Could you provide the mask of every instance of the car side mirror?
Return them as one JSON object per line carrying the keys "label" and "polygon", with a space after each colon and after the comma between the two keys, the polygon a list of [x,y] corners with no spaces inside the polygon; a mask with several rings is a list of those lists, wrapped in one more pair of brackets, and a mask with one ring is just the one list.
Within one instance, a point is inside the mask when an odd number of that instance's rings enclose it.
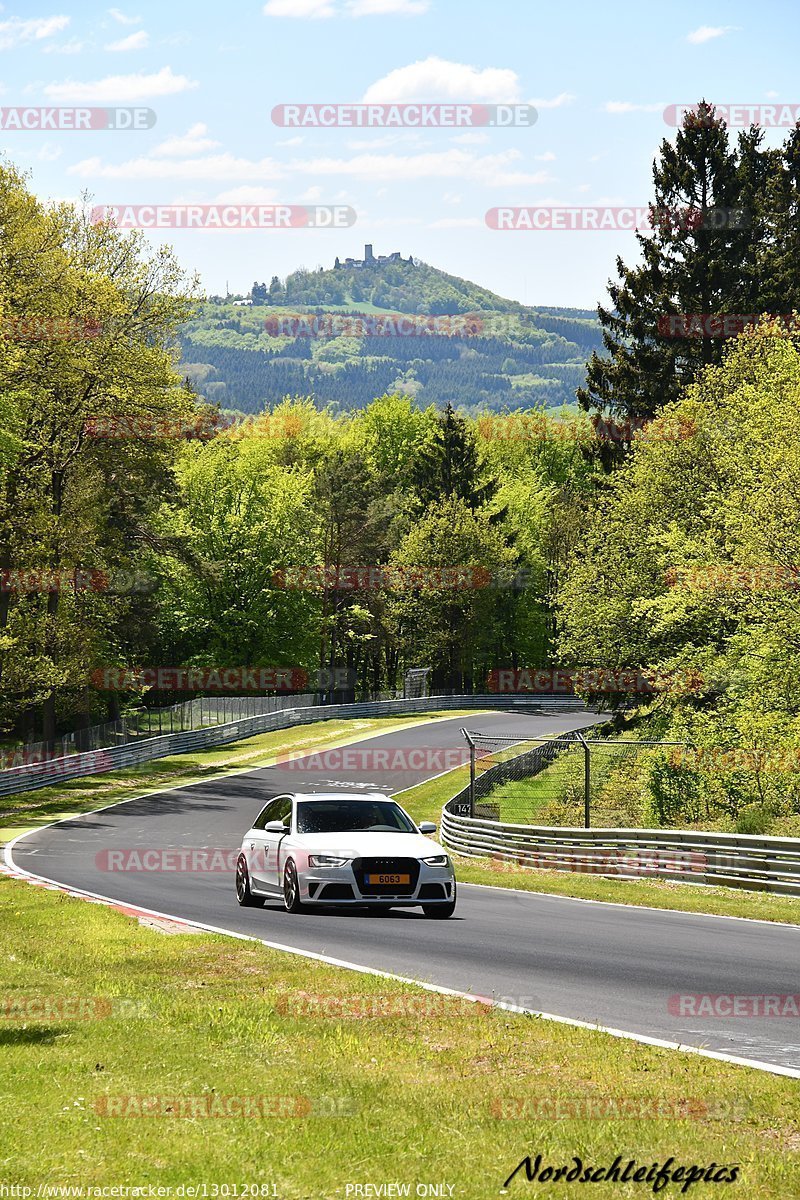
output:
{"label": "car side mirror", "polygon": [[428,821],[422,821],[418,827],[422,834],[436,833],[437,828],[436,823]]}
{"label": "car side mirror", "polygon": [[288,828],[281,820],[275,820],[265,823],[265,832],[269,832],[284,833],[288,832]]}

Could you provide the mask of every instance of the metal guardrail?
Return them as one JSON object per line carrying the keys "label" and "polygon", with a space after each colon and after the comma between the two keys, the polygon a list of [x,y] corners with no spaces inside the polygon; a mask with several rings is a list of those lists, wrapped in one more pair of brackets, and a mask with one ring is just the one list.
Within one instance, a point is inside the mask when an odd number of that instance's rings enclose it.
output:
{"label": "metal guardrail", "polygon": [[734,887],[800,896],[800,839],[671,829],[596,829],[514,824],[494,819],[496,807],[483,802],[497,783],[525,771],[532,776],[545,768],[570,743],[565,738],[553,740],[552,748],[538,747],[488,769],[475,783],[472,798],[468,785],[448,801],[442,812],[441,841],[454,852],[465,857],[491,857],[502,871],[545,869],[627,879],[656,878],[706,885]]}
{"label": "metal guardrail", "polygon": [[283,709],[223,724],[150,738],[141,738],[126,744],[13,767],[0,772],[0,796],[35,790],[82,777],[137,765],[157,758],[225,744],[265,732],[332,719],[385,716],[464,709],[484,709],[566,712],[585,711],[585,705],[574,697],[470,695],[375,701],[348,704],[318,705]]}
{"label": "metal guardrail", "polygon": [[618,829],[580,829],[513,825],[477,817],[471,818],[453,813],[445,805],[441,827],[442,843],[454,852],[467,857],[491,857],[501,866],[558,870],[627,879],[656,878],[701,884],[750,889],[800,896],[800,839],[674,830]]}
{"label": "metal guardrail", "polygon": [[[141,708],[115,720],[79,729],[55,739],[24,744],[0,751],[0,771],[121,746],[142,739],[149,739],[234,722],[248,717],[259,716],[286,708],[304,707],[326,702],[319,693],[296,693],[265,696],[246,696],[198,697],[162,708]],[[371,696],[370,699],[396,698],[396,693],[391,696]]]}

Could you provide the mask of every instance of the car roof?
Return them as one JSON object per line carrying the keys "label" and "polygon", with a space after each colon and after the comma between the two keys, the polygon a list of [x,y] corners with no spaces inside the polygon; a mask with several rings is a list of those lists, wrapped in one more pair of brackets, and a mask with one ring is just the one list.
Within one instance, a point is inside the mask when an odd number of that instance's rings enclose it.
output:
{"label": "car roof", "polygon": [[338,801],[345,800],[349,802],[354,801],[389,801],[393,798],[386,793],[376,792],[352,792],[339,791],[335,792],[322,792],[294,793],[294,798],[299,801]]}

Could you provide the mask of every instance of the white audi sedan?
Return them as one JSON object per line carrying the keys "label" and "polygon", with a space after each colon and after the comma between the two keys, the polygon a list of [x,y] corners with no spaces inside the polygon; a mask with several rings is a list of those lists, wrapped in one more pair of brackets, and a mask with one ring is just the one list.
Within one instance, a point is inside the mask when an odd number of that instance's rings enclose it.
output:
{"label": "white audi sedan", "polygon": [[262,906],[267,900],[282,897],[286,910],[293,914],[318,905],[394,907],[421,906],[426,917],[447,918],[455,911],[456,883],[451,859],[440,845],[424,835],[437,831],[434,823],[422,822],[418,827],[402,807],[386,794],[342,793],[282,794],[269,801],[243,839],[236,866],[236,893],[240,906]]}

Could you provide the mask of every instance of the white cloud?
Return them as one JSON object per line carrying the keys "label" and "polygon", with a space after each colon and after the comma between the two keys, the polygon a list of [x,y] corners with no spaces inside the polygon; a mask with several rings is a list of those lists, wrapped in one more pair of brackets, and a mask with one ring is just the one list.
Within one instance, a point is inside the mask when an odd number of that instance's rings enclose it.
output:
{"label": "white cloud", "polygon": [[463,199],[462,195],[452,192],[445,192],[442,198],[445,203],[456,205],[462,203]]}
{"label": "white cloud", "polygon": [[61,148],[51,143],[46,142],[39,150],[36,155],[37,159],[43,162],[51,162],[55,161],[61,156],[63,152]]}
{"label": "white cloud", "polygon": [[51,37],[64,30],[70,24],[70,17],[64,15],[43,18],[21,19],[16,17],[0,22],[0,49],[9,49],[21,44],[44,40]]}
{"label": "white cloud", "polygon": [[127,15],[117,8],[110,8],[108,11],[111,16],[119,23],[125,25],[134,25],[140,23],[142,19],[141,16],[131,16]]}
{"label": "white cloud", "polygon": [[272,204],[280,201],[280,195],[275,189],[249,185],[245,185],[235,188],[226,190],[217,194],[215,198],[215,203],[240,204]]}
{"label": "white cloud", "polygon": [[550,109],[562,107],[571,103],[577,98],[575,94],[567,92],[563,92],[552,98],[536,98],[529,101],[529,103],[538,109]]}
{"label": "white cloud", "polygon": [[206,136],[208,131],[206,124],[198,123],[191,127],[185,135],[172,137],[157,145],[150,153],[155,157],[176,157],[181,158],[201,155],[207,151],[218,148],[220,143]]}
{"label": "white cloud", "polygon": [[400,226],[414,226],[421,225],[422,221],[421,217],[414,216],[373,218],[369,217],[369,213],[362,209],[359,213],[359,222],[362,223],[368,218],[369,229],[387,228],[394,229]]}
{"label": "white cloud", "polygon": [[498,187],[549,182],[547,172],[529,173],[512,169],[512,165],[522,157],[521,152],[515,149],[481,157],[463,150],[452,149],[442,153],[424,153],[413,155],[357,155],[350,159],[319,158],[311,160],[293,161],[289,166],[292,171],[319,175],[347,175],[364,180],[394,180],[398,182],[407,182],[413,179],[462,179]]}
{"label": "white cloud", "polygon": [[236,157],[228,153],[183,159],[158,157],[158,148],[153,154],[114,164],[106,163],[98,156],[83,160],[67,169],[70,174],[90,179],[137,180],[229,181],[233,179],[264,181],[283,179],[291,175],[310,175],[317,179],[340,176],[371,182],[388,181],[405,182],[424,179],[459,179],[497,187],[538,184],[551,181],[546,171],[531,173],[515,169],[515,165],[523,156],[518,149],[510,149],[496,154],[482,156],[462,150],[401,155],[360,154],[350,158],[295,159],[285,166],[270,157],[255,161]]}
{"label": "white cloud", "polygon": [[74,54],[82,52],[84,48],[84,43],[74,37],[68,41],[63,43],[54,43],[50,42],[42,47],[44,53],[67,54]]}
{"label": "white cloud", "polygon": [[770,90],[765,93],[767,99],[777,99],[780,93],[774,90]]}
{"label": "white cloud", "polygon": [[625,101],[607,101],[604,106],[604,111],[609,113],[618,114],[623,114],[635,112],[653,112],[662,111],[664,107],[664,103],[646,104],[641,104]]}
{"label": "white cloud", "polygon": [[303,136],[298,135],[285,139],[279,140],[275,143],[280,146],[294,146],[302,144],[305,139]]}
{"label": "white cloud", "polygon": [[357,139],[352,139],[345,142],[348,150],[373,150],[388,146],[401,144],[407,146],[422,146],[426,144],[426,139],[412,128],[369,138]]}
{"label": "white cloud", "polygon": [[84,82],[71,80],[47,85],[44,89],[45,94],[54,101],[68,101],[78,103],[133,103],[156,97],[178,94],[197,87],[198,83],[185,76],[175,75],[170,67],[164,67],[158,73],[110,76],[101,80]]}
{"label": "white cloud", "polygon": [[469,228],[482,227],[485,221],[477,217],[465,217],[461,218],[451,217],[445,217],[429,223],[428,228],[435,229],[460,228]]}
{"label": "white cloud", "polygon": [[69,168],[68,173],[85,178],[124,180],[167,180],[200,181],[204,180],[227,181],[236,178],[255,181],[276,180],[283,177],[285,173],[281,165],[268,158],[257,161],[236,158],[230,154],[226,153],[204,158],[179,161],[142,157],[117,164],[106,164],[98,157],[82,160]]}
{"label": "white cloud", "polygon": [[545,152],[534,156],[535,161],[548,162],[556,160],[556,156],[554,152],[550,151]]}
{"label": "white cloud", "polygon": [[111,52],[123,52],[142,49],[146,48],[149,44],[149,34],[144,30],[140,30],[120,40],[105,45],[104,50]]}
{"label": "white cloud", "polygon": [[496,103],[519,102],[520,86],[518,77],[513,70],[505,68],[478,68],[432,56],[392,71],[369,87],[363,97],[364,103],[388,103],[410,101],[443,101],[454,100]]}
{"label": "white cloud", "polygon": [[702,44],[708,41],[724,36],[725,34],[738,28],[734,26],[702,26],[686,35],[686,40],[692,44]]}
{"label": "white cloud", "polygon": [[337,15],[336,10],[330,0],[268,0],[263,9],[264,14],[268,16],[313,19],[329,18]]}
{"label": "white cloud", "polygon": [[356,17],[374,15],[421,15],[429,10],[429,0],[348,0],[347,9],[351,16]]}
{"label": "white cloud", "polygon": [[343,16],[354,18],[369,16],[394,15],[420,15],[428,11],[430,0],[346,0],[344,9],[338,7],[334,0],[269,0],[262,9],[265,16],[301,19],[320,19]]}
{"label": "white cloud", "polygon": [[477,145],[489,143],[489,133],[475,130],[466,132],[456,135],[451,139],[454,144],[463,145]]}

